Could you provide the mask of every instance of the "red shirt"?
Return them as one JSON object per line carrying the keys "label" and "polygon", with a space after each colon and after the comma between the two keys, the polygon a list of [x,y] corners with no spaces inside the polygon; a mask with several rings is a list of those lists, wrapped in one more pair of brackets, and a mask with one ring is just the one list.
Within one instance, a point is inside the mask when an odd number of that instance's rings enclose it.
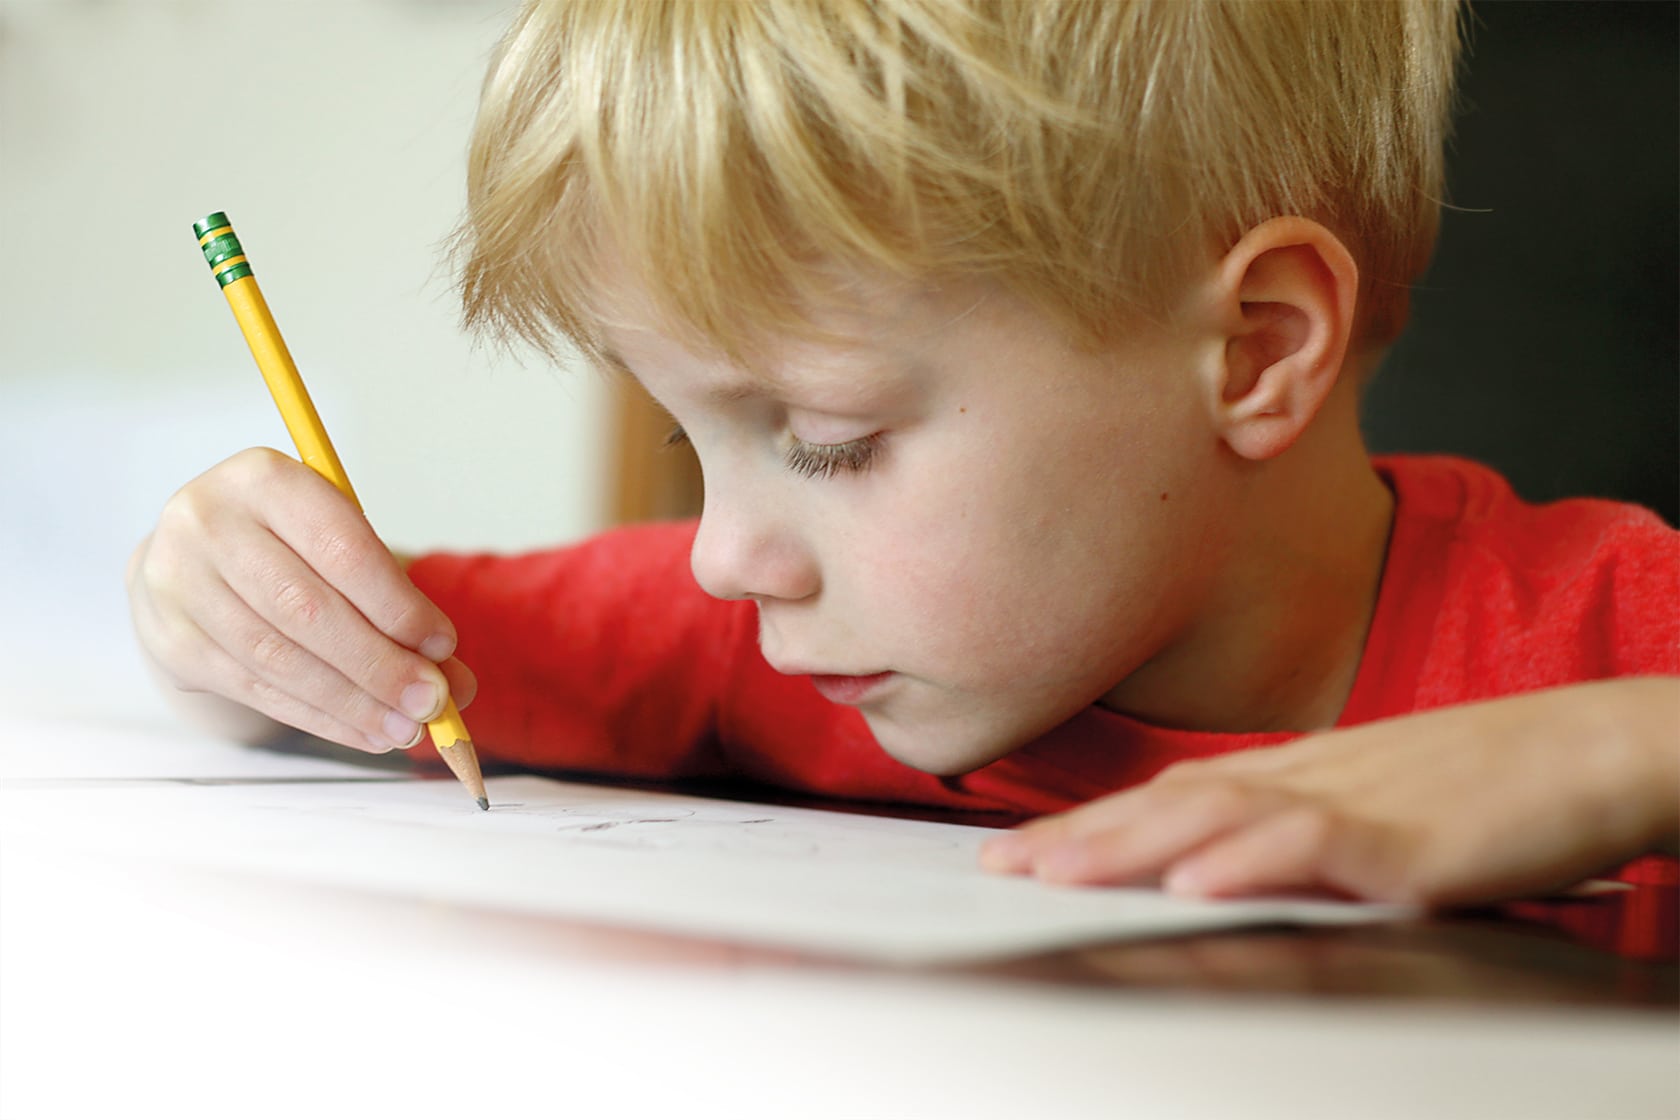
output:
{"label": "red shirt", "polygon": [[[1227,734],[1166,730],[1093,706],[997,762],[960,777],[941,779],[901,764],[879,750],[858,711],[823,700],[805,678],[782,677],[759,655],[754,604],[711,600],[695,583],[687,567],[694,522],[645,525],[614,531],[572,547],[519,556],[433,555],[416,560],[409,573],[459,627],[459,654],[480,676],[470,724],[481,756],[535,768],[592,771],[624,777],[733,777],[826,797],[1036,814],[1058,810],[1143,781],[1175,761],[1287,742],[1298,733]],[[1680,535],[1642,508],[1588,498],[1529,505],[1490,469],[1448,457],[1386,457],[1376,466],[1396,496],[1395,518],[1378,602],[1353,690],[1338,727],[1451,704],[1618,676],[1680,673]]]}

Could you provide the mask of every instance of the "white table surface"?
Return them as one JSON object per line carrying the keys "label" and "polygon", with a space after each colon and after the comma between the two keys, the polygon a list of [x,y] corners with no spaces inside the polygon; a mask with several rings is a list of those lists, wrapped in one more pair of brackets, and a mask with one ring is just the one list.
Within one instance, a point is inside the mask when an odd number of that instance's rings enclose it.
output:
{"label": "white table surface", "polygon": [[[1672,1014],[1573,1007],[1500,1009],[1341,999],[1241,997],[1042,984],[959,972],[829,965],[782,954],[205,870],[151,865],[121,853],[15,840],[0,850],[0,1118],[207,1117],[581,1115],[743,1117],[1670,1117],[1680,1115],[1680,1024]],[[116,722],[167,730],[167,717],[154,713]],[[115,717],[81,712],[77,724]]]}

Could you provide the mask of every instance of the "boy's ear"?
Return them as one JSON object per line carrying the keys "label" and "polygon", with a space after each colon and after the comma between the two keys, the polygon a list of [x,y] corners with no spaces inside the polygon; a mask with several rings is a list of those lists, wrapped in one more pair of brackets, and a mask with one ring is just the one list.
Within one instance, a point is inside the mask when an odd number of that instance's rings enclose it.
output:
{"label": "boy's ear", "polygon": [[1324,226],[1301,217],[1282,217],[1266,221],[1247,232],[1219,263],[1215,278],[1216,321],[1224,340],[1222,357],[1214,367],[1210,401],[1218,434],[1239,456],[1256,461],[1272,458],[1291,446],[1315,416],[1337,382],[1353,331],[1358,283],[1357,265],[1343,243]]}

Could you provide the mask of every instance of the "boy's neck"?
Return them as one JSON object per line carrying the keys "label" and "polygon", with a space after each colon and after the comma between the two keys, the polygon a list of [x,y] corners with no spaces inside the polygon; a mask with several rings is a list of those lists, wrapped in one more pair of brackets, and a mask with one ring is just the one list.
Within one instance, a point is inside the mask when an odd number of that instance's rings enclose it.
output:
{"label": "boy's neck", "polygon": [[1103,697],[1102,705],[1162,726],[1213,732],[1306,731],[1333,727],[1353,688],[1377,599],[1393,515],[1393,497],[1372,466],[1358,431],[1356,386],[1348,384],[1334,392],[1314,424],[1292,449],[1261,466],[1233,505],[1245,522],[1206,607],[1172,642]]}

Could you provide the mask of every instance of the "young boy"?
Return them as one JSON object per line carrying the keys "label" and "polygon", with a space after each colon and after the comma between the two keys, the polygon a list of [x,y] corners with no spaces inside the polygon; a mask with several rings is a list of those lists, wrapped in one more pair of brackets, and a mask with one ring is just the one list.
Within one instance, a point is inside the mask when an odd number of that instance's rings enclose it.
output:
{"label": "young boy", "polygon": [[1441,456],[1369,459],[1357,430],[1359,391],[1400,328],[1435,233],[1460,14],[1450,3],[1208,3],[789,0],[760,4],[532,0],[506,39],[488,77],[471,155],[463,289],[468,320],[635,375],[673,415],[699,454],[707,489],[699,523],[638,527],[540,555],[392,557],[333,487],[274,451],[242,452],[177,493],[129,568],[140,640],[173,688],[369,751],[414,745],[448,689],[465,705],[482,756],[526,765],[640,776],[731,775],[836,797],[1051,814],[992,842],[988,867],[1078,884],[1150,881],[1208,896],[1300,888],[1445,905],[1556,888],[1673,844],[1680,815],[1680,538],[1647,511],[1595,500],[1527,506],[1490,470]]}

